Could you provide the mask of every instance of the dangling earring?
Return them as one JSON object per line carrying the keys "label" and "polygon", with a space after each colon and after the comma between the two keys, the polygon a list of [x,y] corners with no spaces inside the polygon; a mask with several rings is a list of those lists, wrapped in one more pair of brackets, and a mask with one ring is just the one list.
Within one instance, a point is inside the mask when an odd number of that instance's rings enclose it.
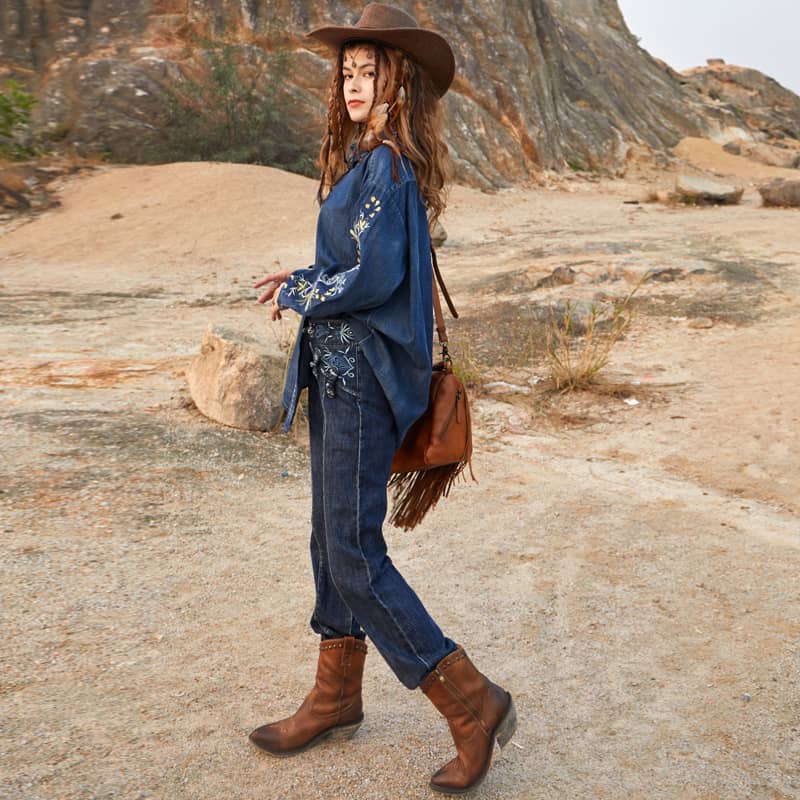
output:
{"label": "dangling earring", "polygon": [[406,94],[404,86],[401,85],[397,91],[395,100],[392,103],[389,111],[393,110],[396,106],[402,108],[405,103],[406,99]]}

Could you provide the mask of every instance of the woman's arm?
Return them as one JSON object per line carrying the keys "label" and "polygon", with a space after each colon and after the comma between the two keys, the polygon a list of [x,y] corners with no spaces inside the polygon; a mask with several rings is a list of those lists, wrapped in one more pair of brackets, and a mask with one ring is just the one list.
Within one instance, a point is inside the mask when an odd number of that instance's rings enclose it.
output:
{"label": "woman's arm", "polygon": [[403,280],[407,267],[409,242],[406,193],[417,190],[415,181],[391,184],[384,192],[376,189],[362,193],[349,233],[355,243],[356,259],[354,264],[329,266],[325,269],[315,266],[290,273],[280,291],[278,303],[281,308],[290,308],[309,317],[323,317],[378,307],[387,302]]}

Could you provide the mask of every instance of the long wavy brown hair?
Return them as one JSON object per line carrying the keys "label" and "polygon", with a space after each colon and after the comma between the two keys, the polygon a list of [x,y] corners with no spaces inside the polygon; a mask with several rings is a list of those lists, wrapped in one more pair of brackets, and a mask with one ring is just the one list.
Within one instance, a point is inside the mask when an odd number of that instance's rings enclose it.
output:
{"label": "long wavy brown hair", "polygon": [[[370,150],[383,143],[389,145],[395,154],[394,177],[398,178],[396,157],[402,154],[414,165],[417,183],[425,202],[432,228],[446,206],[445,186],[449,168],[448,148],[443,138],[443,119],[440,99],[428,74],[408,55],[400,50],[367,40],[344,43],[340,50],[329,86],[327,126],[320,152],[321,177],[318,194],[320,204],[324,201],[333,186],[347,171],[347,153],[352,142],[361,151]],[[343,91],[343,64],[345,51],[351,47],[368,45],[375,53],[374,102],[371,115],[366,123],[353,123],[349,117]]]}

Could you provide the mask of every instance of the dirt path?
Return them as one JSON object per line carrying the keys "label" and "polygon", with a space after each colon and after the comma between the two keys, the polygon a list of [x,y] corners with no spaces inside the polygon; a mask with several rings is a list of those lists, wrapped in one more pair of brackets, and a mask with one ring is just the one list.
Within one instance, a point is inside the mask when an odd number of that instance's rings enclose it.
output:
{"label": "dirt path", "polygon": [[[622,204],[644,190],[638,183],[604,183],[491,194],[454,189],[442,258],[464,318],[452,327],[497,377],[533,388],[543,365],[522,334],[537,307],[556,300],[620,297],[648,270],[677,269],[673,280],[646,282],[633,332],[615,351],[609,375],[630,385],[634,406],[615,396],[484,395],[476,400],[478,484],[463,486],[412,535],[389,531],[393,557],[445,629],[516,696],[520,732],[476,798],[747,798],[785,800],[800,797],[800,458],[800,308],[800,230],[795,213],[759,209],[752,189],[737,209],[684,209]],[[5,634],[0,675],[0,795],[16,800],[332,798],[367,800],[428,797],[427,777],[451,753],[447,729],[421,693],[403,690],[373,648],[365,681],[366,721],[355,740],[278,762],[251,750],[245,736],[252,727],[294,709],[313,679],[315,639],[305,624],[313,602],[307,551],[308,461],[300,439],[222,428],[204,419],[189,403],[183,373],[209,320],[262,333],[278,353],[291,336],[291,323],[271,328],[249,285],[273,262],[307,264],[314,230],[313,182],[257,167],[181,164],[155,168],[112,168],[66,186],[62,208],[8,233],[0,240],[2,535],[0,616]],[[563,264],[578,273],[573,285],[535,290],[537,280]],[[697,315],[713,319],[710,330],[688,327]]]}

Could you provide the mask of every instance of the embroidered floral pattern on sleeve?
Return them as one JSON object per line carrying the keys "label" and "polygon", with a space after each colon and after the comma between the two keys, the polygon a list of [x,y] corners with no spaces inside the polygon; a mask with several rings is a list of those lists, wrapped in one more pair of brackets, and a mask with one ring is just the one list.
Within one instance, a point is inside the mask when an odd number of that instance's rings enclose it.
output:
{"label": "embroidered floral pattern on sleeve", "polygon": [[330,276],[320,275],[313,284],[301,276],[295,278],[292,285],[287,285],[287,292],[289,296],[300,298],[307,309],[312,302],[322,302],[341,293],[348,281],[350,275],[357,266],[347,271]]}
{"label": "embroidered floral pattern on sleeve", "polygon": [[305,325],[305,330],[308,335],[312,358],[310,365],[313,375],[318,378],[321,373],[325,381],[325,392],[328,397],[334,397],[337,382],[341,384],[342,389],[352,394],[356,392],[356,376],[355,371],[357,342],[351,326],[344,320],[332,319],[313,322],[309,320]]}
{"label": "embroidered floral pattern on sleeve", "polygon": [[360,211],[359,216],[350,231],[351,238],[356,242],[358,260],[360,264],[361,256],[361,237],[366,230],[370,227],[370,222],[381,210],[381,200],[371,195],[369,202],[365,203],[364,208]]}
{"label": "embroidered floral pattern on sleeve", "polygon": [[382,209],[382,204],[380,199],[373,195],[369,198],[349,232],[351,237],[356,242],[357,262],[352,268],[333,275],[322,274],[312,283],[301,275],[291,278],[287,283],[286,291],[289,296],[299,298],[307,311],[312,303],[323,302],[342,293],[349,281],[353,278],[360,268],[361,264],[361,237],[370,226],[371,222]]}

